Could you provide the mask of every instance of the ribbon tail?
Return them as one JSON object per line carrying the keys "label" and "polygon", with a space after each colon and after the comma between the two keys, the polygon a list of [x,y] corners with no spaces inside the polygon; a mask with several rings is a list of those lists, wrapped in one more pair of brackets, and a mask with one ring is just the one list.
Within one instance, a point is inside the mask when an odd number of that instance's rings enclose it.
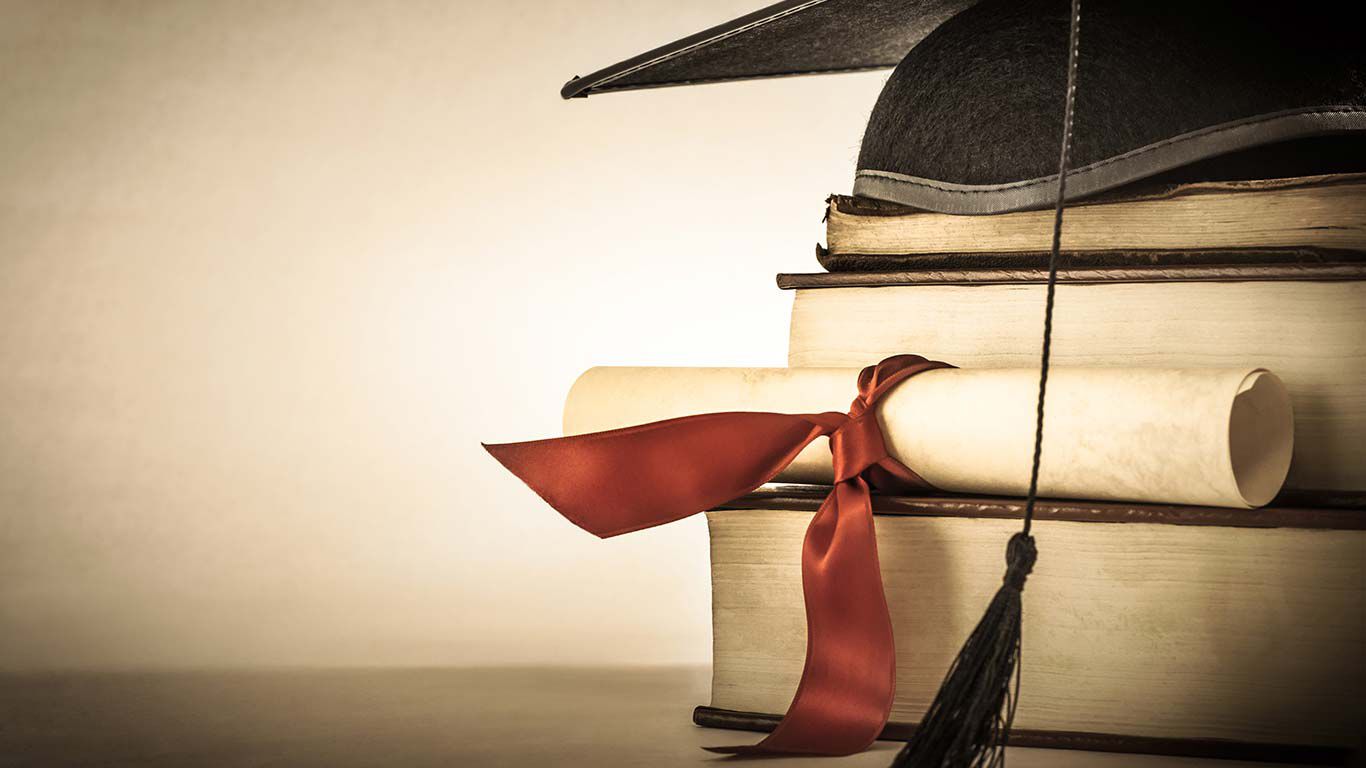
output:
{"label": "ribbon tail", "polygon": [[801,681],[786,715],[770,735],[756,745],[708,748],[712,752],[736,755],[806,754],[840,756],[854,754],[867,748],[881,732],[890,714],[895,691],[895,653],[891,621],[883,589],[868,485],[861,477],[855,477],[837,484],[809,524],[803,548],[802,567],[808,629],[807,654]]}
{"label": "ribbon tail", "polygon": [[560,513],[580,527],[603,538],[667,523],[711,508],[748,493],[773,478],[812,440],[835,429],[845,418],[842,414],[799,415],[755,412],[736,412],[698,415],[603,432],[530,442],[484,445],[488,452]]}

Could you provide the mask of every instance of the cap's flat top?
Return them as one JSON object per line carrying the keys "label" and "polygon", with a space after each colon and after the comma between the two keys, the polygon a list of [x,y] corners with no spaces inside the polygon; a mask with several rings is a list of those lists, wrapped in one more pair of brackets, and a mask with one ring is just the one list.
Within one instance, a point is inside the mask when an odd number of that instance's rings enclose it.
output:
{"label": "cap's flat top", "polygon": [[560,91],[564,99],[602,92],[745,79],[876,69],[894,67],[915,44],[946,20],[977,0],[785,0],[581,77],[572,78]]}
{"label": "cap's flat top", "polygon": [[[897,67],[883,88],[860,146],[854,194],[950,214],[983,215],[1051,207],[1058,185],[1056,170],[1067,68],[1070,7],[1064,0],[786,0],[566,83],[561,94],[567,98],[600,92],[732,80]],[[1258,8],[1235,0],[1189,4],[1117,0],[1091,6],[1084,19],[1067,199],[1085,197],[1183,167],[1258,148],[1338,134],[1366,134],[1366,68],[1354,25],[1335,7]]]}

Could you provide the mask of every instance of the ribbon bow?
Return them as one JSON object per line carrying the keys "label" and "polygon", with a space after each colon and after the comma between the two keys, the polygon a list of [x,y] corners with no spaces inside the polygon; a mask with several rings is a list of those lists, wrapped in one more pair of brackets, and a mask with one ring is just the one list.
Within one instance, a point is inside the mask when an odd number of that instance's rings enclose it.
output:
{"label": "ribbon bow", "polygon": [[887,453],[874,405],[899,383],[924,371],[952,366],[913,355],[898,355],[861,370],[857,396],[847,413],[792,414],[744,412],[702,414],[602,432],[529,442],[485,446],[489,453],[574,524],[602,538],[676,521],[745,495],[772,479],[818,436],[830,435],[835,485],[809,524],[802,549],[802,571],[808,632],[806,661],[798,689],[784,718],[770,735],[756,745],[710,748],[724,754],[799,754],[846,755],[862,751],[876,739],[888,719],[894,696],[895,654],[891,624],[881,579],[869,490],[934,489]]}

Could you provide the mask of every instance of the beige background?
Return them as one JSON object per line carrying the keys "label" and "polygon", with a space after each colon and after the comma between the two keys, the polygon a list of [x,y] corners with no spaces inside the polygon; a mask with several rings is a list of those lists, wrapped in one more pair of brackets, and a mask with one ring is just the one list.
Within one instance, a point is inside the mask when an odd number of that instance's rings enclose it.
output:
{"label": "beige background", "polygon": [[709,656],[706,532],[700,519],[603,543],[567,524],[484,455],[477,442],[545,437],[558,431],[561,401],[576,373],[594,364],[782,365],[789,299],[772,286],[774,271],[811,269],[824,194],[849,189],[860,130],[883,76],[873,74],[664,90],[560,102],[562,80],[758,6],[757,0],[469,3],[392,0],[94,2],[0,0],[0,669],[111,666],[704,662]]}

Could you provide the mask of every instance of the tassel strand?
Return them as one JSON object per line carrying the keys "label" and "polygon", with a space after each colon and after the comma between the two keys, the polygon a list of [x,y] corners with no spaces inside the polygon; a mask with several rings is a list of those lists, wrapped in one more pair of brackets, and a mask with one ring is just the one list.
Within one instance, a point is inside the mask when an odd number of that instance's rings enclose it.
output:
{"label": "tassel strand", "polygon": [[1004,581],[947,672],[946,678],[909,743],[902,749],[892,763],[892,768],[999,768],[1004,765],[1006,745],[1019,698],[1022,619],[1022,591],[1038,555],[1030,530],[1037,496],[1043,441],[1044,408],[1051,352],[1052,322],[1067,174],[1069,166],[1079,44],[1080,0],[1071,0],[1067,80],[1056,200],[1046,297],[1035,437],[1029,488],[1025,505],[1022,530],[1009,540]]}

